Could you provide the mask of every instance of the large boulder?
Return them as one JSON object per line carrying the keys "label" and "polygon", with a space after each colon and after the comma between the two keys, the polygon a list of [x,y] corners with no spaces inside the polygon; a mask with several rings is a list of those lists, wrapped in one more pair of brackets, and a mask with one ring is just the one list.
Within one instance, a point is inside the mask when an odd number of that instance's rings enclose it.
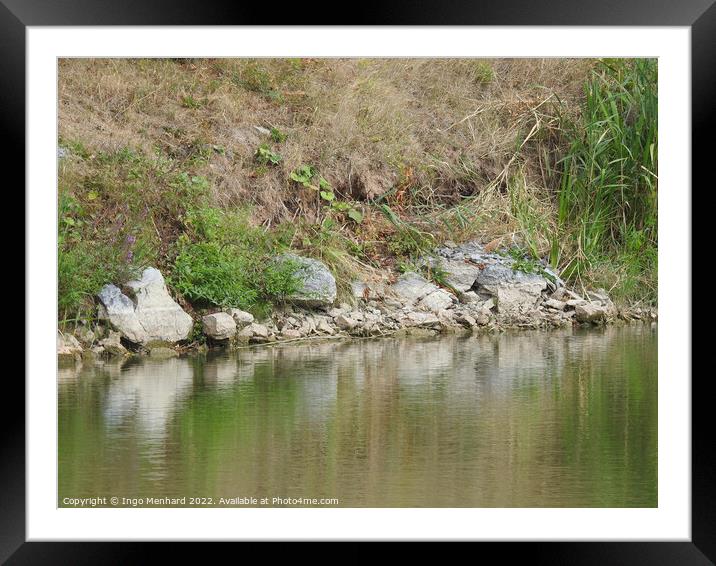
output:
{"label": "large boulder", "polygon": [[445,282],[454,289],[461,292],[467,292],[472,288],[481,270],[479,265],[470,261],[445,259],[436,265],[445,273]]}
{"label": "large boulder", "polygon": [[175,342],[187,339],[191,332],[193,325],[192,319],[170,296],[161,273],[156,268],[148,268],[143,271],[141,279],[129,282],[126,286],[131,298],[114,285],[105,285],[98,295],[102,306],[101,315],[105,319],[128,340],[138,344],[146,344],[152,342]]}
{"label": "large boulder", "polygon": [[528,312],[536,307],[541,298],[543,292],[547,287],[547,280],[540,275],[513,270],[510,265],[492,264],[480,270],[475,282],[478,291],[494,296],[497,300],[497,308],[500,313]]}
{"label": "large boulder", "polygon": [[237,325],[234,318],[230,314],[222,312],[205,315],[202,319],[204,333],[211,338],[215,340],[227,340],[233,337],[236,333],[237,329]]}
{"label": "large boulder", "polygon": [[438,287],[417,273],[413,272],[406,272],[400,276],[396,282],[392,287],[392,291],[405,303],[414,304],[424,297],[439,290]]}
{"label": "large boulder", "polygon": [[331,306],[334,302],[337,295],[336,281],[327,266],[320,261],[312,258],[308,258],[288,253],[278,257],[279,261],[289,262],[295,267],[294,276],[299,280],[299,289],[288,297],[287,300],[298,305],[310,308]]}
{"label": "large boulder", "polygon": [[457,300],[455,296],[432,283],[422,276],[414,272],[407,272],[400,276],[392,288],[393,293],[399,297],[403,302],[411,306],[416,306],[422,309],[431,311],[435,313],[452,307]]}

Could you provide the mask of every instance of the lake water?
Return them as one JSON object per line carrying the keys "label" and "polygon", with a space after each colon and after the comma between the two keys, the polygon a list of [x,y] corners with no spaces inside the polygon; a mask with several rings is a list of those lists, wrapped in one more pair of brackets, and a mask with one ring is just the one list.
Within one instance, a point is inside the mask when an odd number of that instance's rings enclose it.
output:
{"label": "lake water", "polygon": [[632,325],[588,330],[576,329],[469,337],[335,341],[242,349],[238,352],[162,360],[144,359],[60,369],[58,386],[59,418],[59,506],[68,506],[66,498],[119,497],[119,506],[154,506],[147,498],[181,498],[174,505],[188,506],[461,507],[656,507],[657,497],[657,326]]}

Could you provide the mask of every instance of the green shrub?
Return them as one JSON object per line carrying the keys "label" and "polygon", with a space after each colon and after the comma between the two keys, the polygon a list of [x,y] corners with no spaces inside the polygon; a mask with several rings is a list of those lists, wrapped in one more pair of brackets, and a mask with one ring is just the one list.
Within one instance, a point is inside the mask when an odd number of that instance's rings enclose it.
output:
{"label": "green shrub", "polygon": [[202,207],[188,211],[185,221],[187,232],[177,242],[177,253],[170,279],[172,287],[192,302],[226,307],[230,306],[254,310],[265,310],[265,305],[282,301],[299,288],[299,281],[295,274],[296,266],[291,262],[272,261],[282,248],[281,242],[259,229],[249,226],[245,212],[226,212],[210,207]]}
{"label": "green shrub", "polygon": [[184,240],[179,245],[179,252],[175,261],[171,281],[172,287],[192,302],[205,303],[220,306],[230,306],[248,308],[257,302],[258,294],[251,284],[246,258],[236,252],[233,247],[223,246],[217,242],[191,242]]}

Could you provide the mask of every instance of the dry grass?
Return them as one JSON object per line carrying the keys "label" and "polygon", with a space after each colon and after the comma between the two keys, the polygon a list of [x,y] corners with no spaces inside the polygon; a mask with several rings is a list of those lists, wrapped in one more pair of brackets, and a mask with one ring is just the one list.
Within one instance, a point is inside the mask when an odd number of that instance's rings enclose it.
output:
{"label": "dry grass", "polygon": [[[172,175],[183,173],[208,179],[211,205],[229,210],[249,210],[249,223],[276,232],[291,227],[290,247],[325,260],[334,271],[345,294],[352,276],[373,279],[409,259],[415,236],[433,245],[447,239],[458,242],[474,238],[501,246],[517,244],[537,258],[577,258],[581,252],[577,240],[563,233],[557,197],[564,171],[559,161],[569,146],[563,124],[577,124],[585,102],[585,84],[597,62],[587,59],[66,59],[59,62],[59,141],[83,158],[62,160],[59,186],[85,208],[87,225],[80,230],[83,240],[96,242],[130,230],[147,243],[148,259],[171,271],[175,242],[184,229],[180,215],[186,203],[174,202]],[[327,207],[316,192],[290,180],[291,171],[309,164],[332,185],[336,200],[360,208],[364,221],[355,224],[338,214],[338,221],[326,229]],[[632,280],[634,289],[656,282],[616,264],[595,267],[590,281],[611,288]],[[131,177],[133,165],[92,156],[112,156],[127,149],[142,157],[140,181]],[[278,164],[259,164],[255,152],[263,144],[282,157]],[[265,132],[273,127],[286,137],[277,141]],[[90,197],[99,183],[104,187],[101,198]],[[107,224],[116,215],[116,228]]]}
{"label": "dry grass", "polygon": [[[255,222],[273,224],[300,216],[309,220],[316,215],[316,198],[287,180],[290,172],[303,163],[314,165],[333,186],[341,199],[369,200],[392,190],[397,194],[392,203],[402,212],[410,215],[412,207],[443,207],[457,204],[465,197],[478,195],[501,175],[506,178],[514,165],[517,147],[534,125],[539,105],[556,94],[566,108],[577,107],[590,60],[566,59],[468,60],[406,59],[345,60],[341,59],[226,59],[180,60],[72,59],[59,62],[60,139],[80,143],[90,152],[112,152],[128,146],[150,155],[157,150],[180,163],[208,150],[209,157],[191,172],[209,178],[216,203],[225,207],[253,205]],[[257,147],[268,139],[254,127],[277,128],[288,135],[283,143],[272,145],[283,159],[277,167],[257,167],[254,157]],[[548,189],[540,157],[523,146],[518,161],[530,185]]]}

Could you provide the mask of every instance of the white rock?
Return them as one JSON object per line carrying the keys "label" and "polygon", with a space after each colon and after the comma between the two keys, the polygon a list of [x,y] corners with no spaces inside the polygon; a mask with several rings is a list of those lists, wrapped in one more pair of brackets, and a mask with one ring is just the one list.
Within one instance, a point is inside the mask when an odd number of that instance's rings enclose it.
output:
{"label": "white rock", "polygon": [[127,283],[127,287],[133,295],[133,300],[126,296],[115,285],[106,285],[98,294],[104,308],[104,314],[112,325],[129,341],[142,344],[154,341],[173,342],[184,340],[190,335],[193,325],[192,319],[169,295],[162,274],[156,268],[148,268],[143,271],[141,279]]}
{"label": "white rock", "polygon": [[420,300],[419,305],[424,308],[433,312],[437,312],[448,308],[453,305],[453,295],[441,289],[439,289],[427,295]]}
{"label": "white rock", "polygon": [[245,327],[242,332],[246,331],[249,332],[248,336],[255,337],[264,338],[268,338],[270,333],[268,327],[264,325],[256,323],[252,323]]}
{"label": "white rock", "polygon": [[498,312],[502,314],[510,313],[511,314],[528,312],[536,308],[537,303],[541,297],[541,291],[546,288],[546,282],[527,282],[519,284],[507,284],[498,286],[496,295]]}
{"label": "white rock", "polygon": [[446,273],[445,282],[458,291],[467,292],[472,288],[481,270],[476,264],[466,262],[457,260],[443,260],[438,266]]}
{"label": "white rock", "polygon": [[415,272],[407,272],[400,276],[392,288],[394,293],[406,302],[413,304],[427,295],[440,289],[437,286]]}
{"label": "white rock", "polygon": [[215,340],[228,340],[236,334],[237,326],[235,320],[230,314],[222,312],[205,315],[202,319],[204,333],[211,338]]}
{"label": "white rock", "polygon": [[438,325],[440,321],[435,314],[415,311],[412,311],[407,314],[404,322],[409,326],[432,327]]}
{"label": "white rock", "polygon": [[232,317],[236,324],[237,328],[242,328],[245,326],[254,322],[254,317],[251,313],[235,308],[228,309],[228,314]]}
{"label": "white rock", "polygon": [[82,353],[82,348],[78,340],[72,334],[64,334],[58,330],[57,335],[57,354],[60,359],[75,360],[79,360]]}

